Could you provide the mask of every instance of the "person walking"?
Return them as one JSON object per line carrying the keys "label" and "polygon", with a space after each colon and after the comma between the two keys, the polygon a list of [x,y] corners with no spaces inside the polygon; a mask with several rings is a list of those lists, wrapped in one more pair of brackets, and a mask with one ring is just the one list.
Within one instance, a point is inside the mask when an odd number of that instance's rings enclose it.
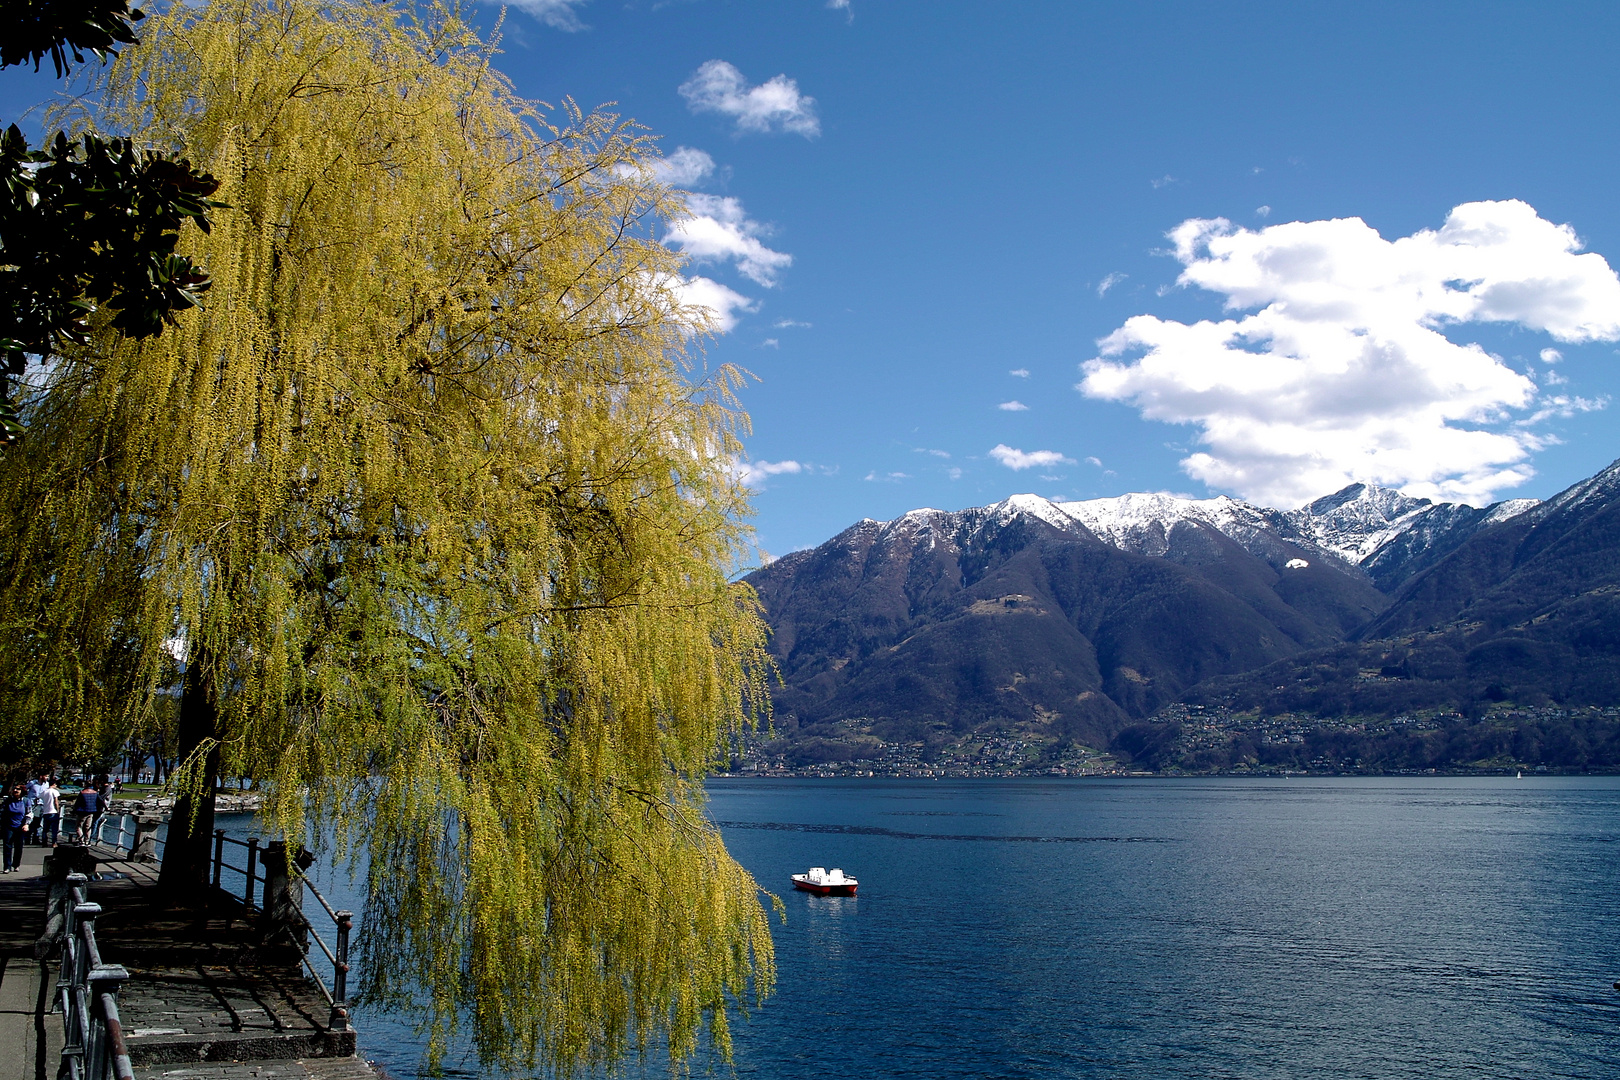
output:
{"label": "person walking", "polygon": [[10,788],[0,809],[0,845],[3,849],[3,874],[20,870],[30,805],[23,783],[14,783]]}
{"label": "person walking", "polygon": [[26,796],[34,809],[34,813],[27,840],[29,843],[38,844],[40,840],[42,827],[42,820],[39,814],[38,805],[40,793],[46,785],[47,774],[41,773],[37,778],[30,776],[26,785]]}
{"label": "person walking", "polygon": [[92,829],[99,812],[100,799],[98,791],[92,782],[85,781],[72,808],[78,822],[76,837],[78,843],[87,845],[90,840]]}
{"label": "person walking", "polygon": [[41,824],[39,843],[46,846],[55,847],[59,840],[61,813],[61,793],[53,778],[46,777],[44,786],[39,793],[37,811]]}

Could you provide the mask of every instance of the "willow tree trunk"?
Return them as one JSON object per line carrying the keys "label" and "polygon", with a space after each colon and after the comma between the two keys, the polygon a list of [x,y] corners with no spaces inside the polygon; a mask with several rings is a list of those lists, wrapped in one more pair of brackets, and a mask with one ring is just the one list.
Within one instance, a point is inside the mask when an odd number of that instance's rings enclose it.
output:
{"label": "willow tree trunk", "polygon": [[185,670],[178,725],[179,761],[185,763],[206,746],[200,779],[184,778],[170,820],[159,876],[159,888],[170,904],[191,908],[205,907],[208,898],[215,813],[215,788],[220,770],[219,737],[221,733],[217,705],[204,665],[194,657]]}

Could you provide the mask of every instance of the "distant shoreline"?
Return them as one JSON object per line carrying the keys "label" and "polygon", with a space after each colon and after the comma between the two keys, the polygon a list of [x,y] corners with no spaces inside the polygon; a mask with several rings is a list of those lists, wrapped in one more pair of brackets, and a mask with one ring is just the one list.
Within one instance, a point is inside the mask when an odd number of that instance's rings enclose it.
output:
{"label": "distant shoreline", "polygon": [[[175,799],[174,795],[153,795],[137,799],[132,799],[115,796],[109,801],[108,812],[116,814],[157,814],[166,819],[172,814]],[[217,792],[215,796],[215,813],[257,813],[263,808],[264,794],[257,792],[231,793]]]}
{"label": "distant shoreline", "polygon": [[1153,779],[1158,780],[1233,779],[1300,779],[1343,778],[1420,779],[1469,777],[1480,778],[1533,778],[1587,776],[1620,776],[1620,768],[1607,767],[1590,769],[1493,767],[1480,769],[1374,770],[1313,770],[1170,772],[1130,771],[1083,773],[1062,773],[1043,771],[932,771],[884,772],[871,770],[841,771],[808,769],[720,772],[709,774],[709,779],[771,780],[800,779],[890,780],[894,779],[951,780],[974,779],[1085,780]]}

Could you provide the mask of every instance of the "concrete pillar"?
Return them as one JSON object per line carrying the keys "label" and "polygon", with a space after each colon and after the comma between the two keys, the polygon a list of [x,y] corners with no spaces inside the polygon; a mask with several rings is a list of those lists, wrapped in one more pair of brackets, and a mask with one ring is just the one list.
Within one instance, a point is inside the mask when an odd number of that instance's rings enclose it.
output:
{"label": "concrete pillar", "polygon": [[136,824],[131,856],[132,861],[150,864],[159,862],[159,856],[157,852],[157,830],[164,819],[160,814],[141,812],[135,815]]}
{"label": "concrete pillar", "polygon": [[298,872],[310,865],[312,857],[302,849],[294,856],[290,856],[284,841],[274,840],[268,842],[260,853],[260,860],[265,869],[265,878],[262,904],[264,915],[262,935],[266,944],[294,945],[307,951],[307,923],[302,912],[303,890],[302,879]]}

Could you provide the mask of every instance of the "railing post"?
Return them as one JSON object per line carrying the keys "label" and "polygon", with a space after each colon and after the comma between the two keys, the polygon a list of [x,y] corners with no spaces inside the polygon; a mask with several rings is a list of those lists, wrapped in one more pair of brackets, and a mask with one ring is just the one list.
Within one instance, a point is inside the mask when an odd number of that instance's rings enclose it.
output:
{"label": "railing post", "polygon": [[[71,1059],[77,1059],[80,1063],[77,1071],[82,1077],[85,1073],[84,1065],[93,1035],[86,1008],[88,1002],[86,977],[90,971],[90,959],[86,942],[93,936],[94,920],[101,912],[100,905],[81,901],[71,905],[69,918],[65,925],[64,945],[58,986],[64,1023],[63,1068],[62,1075],[72,1075]],[[83,895],[75,889],[69,896]],[[75,878],[83,875],[70,875],[70,882]]]}
{"label": "railing post", "polygon": [[253,908],[253,883],[259,872],[259,837],[248,836],[248,880],[241,890],[241,900],[248,908],[250,913]]}
{"label": "railing post", "polygon": [[253,910],[253,888],[254,874],[259,874],[259,837],[248,836],[248,882],[241,892],[241,899],[249,910]]}
{"label": "railing post", "polygon": [[350,931],[352,927],[353,913],[347,910],[335,911],[336,929],[336,948],[334,966],[333,999],[330,1027],[333,1031],[349,1031],[349,1014],[347,1006],[347,977],[350,967],[348,959]]}
{"label": "railing post", "polygon": [[73,980],[73,986],[81,988],[87,985],[85,981],[92,965],[92,960],[85,942],[93,939],[95,919],[102,913],[101,905],[91,902],[74,904],[71,931],[76,941],[77,960]]}
{"label": "railing post", "polygon": [[219,889],[221,880],[221,873],[223,858],[223,851],[225,839],[225,833],[223,829],[216,829],[213,860],[212,877],[212,884],[214,889]]}
{"label": "railing post", "polygon": [[[116,1002],[119,987],[129,977],[126,969],[116,965],[101,965],[87,972],[89,1038],[85,1050],[85,1074],[88,1080],[104,1080],[115,1058],[121,1057],[123,1068],[115,1072],[116,1077],[128,1077],[131,1071],[117,1015]],[[111,999],[111,1009],[106,999]]]}

